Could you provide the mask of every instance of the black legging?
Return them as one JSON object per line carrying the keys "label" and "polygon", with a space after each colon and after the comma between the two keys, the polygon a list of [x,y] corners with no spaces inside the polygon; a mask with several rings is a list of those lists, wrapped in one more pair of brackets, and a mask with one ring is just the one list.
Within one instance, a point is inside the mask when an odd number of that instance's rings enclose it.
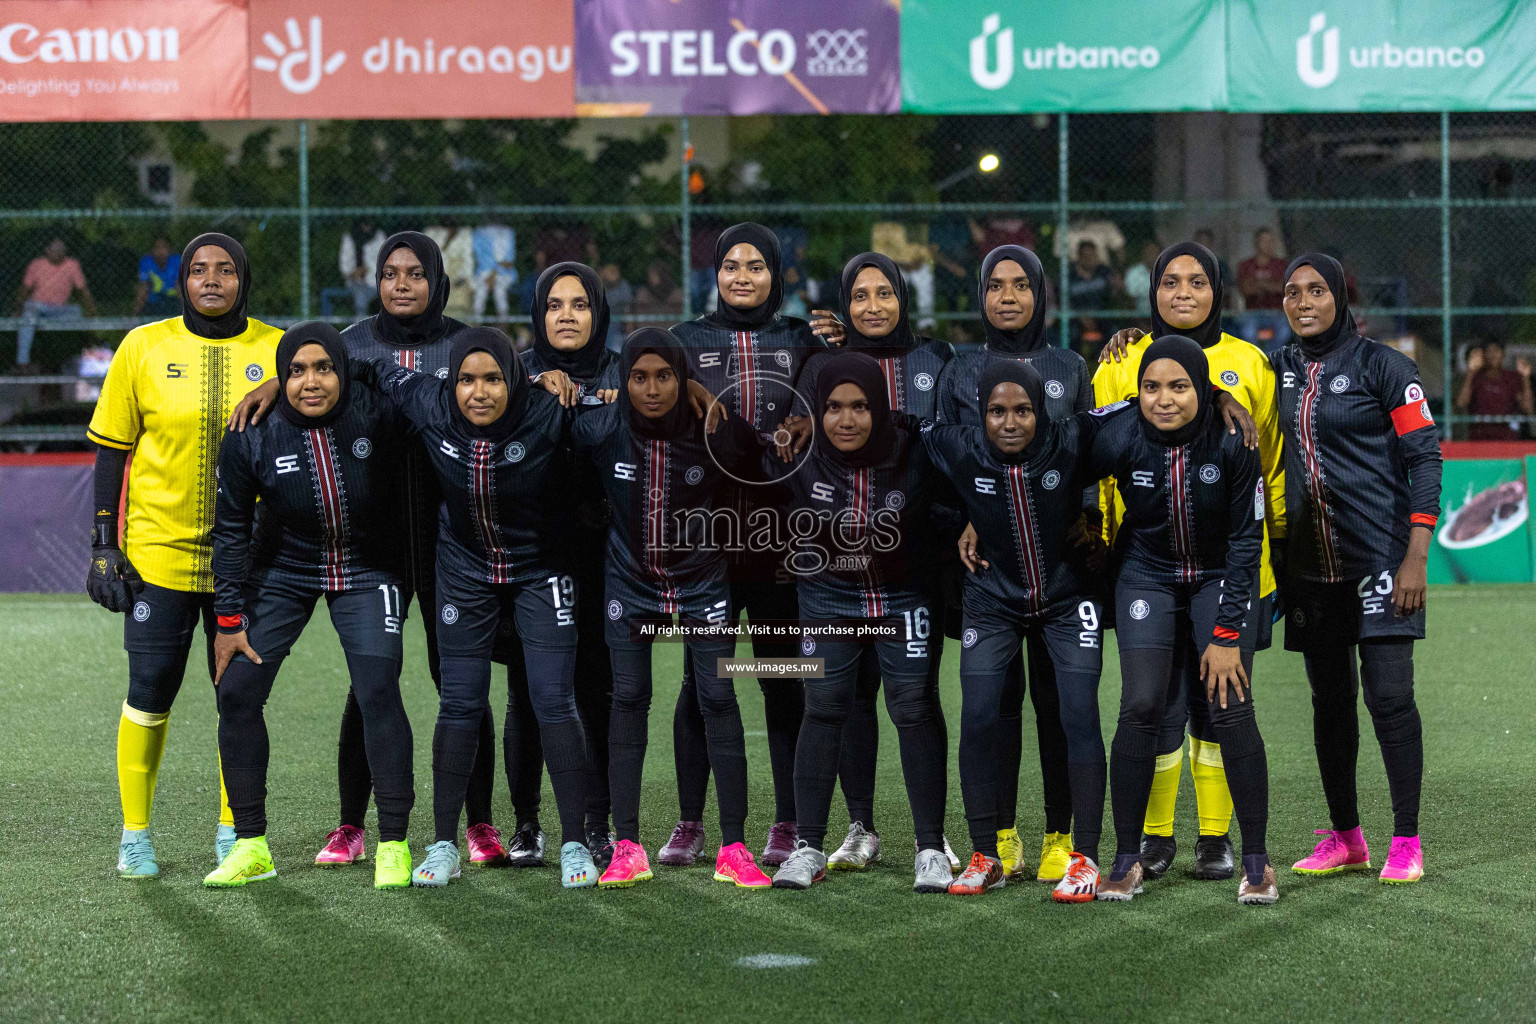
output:
{"label": "black legging", "polygon": [[[919,849],[942,849],[946,789],[947,738],[937,692],[924,658],[916,672],[907,663],[905,642],[871,644],[885,688],[887,708],[898,733],[904,776]],[[817,651],[824,658],[824,678],[806,680],[804,717],[796,753],[795,781],[799,839],[818,851],[823,848],[832,795],[835,788],[845,723],[854,704],[864,644],[825,644]]]}
{"label": "black legging", "polygon": [[[1112,806],[1118,857],[1138,853],[1155,766],[1159,733],[1167,700],[1176,695],[1175,650],[1144,648],[1120,651],[1123,684],[1121,707],[1110,760]],[[1228,706],[1224,710],[1215,699],[1207,702],[1207,713],[1216,738],[1222,748],[1225,771],[1243,841],[1243,856],[1265,855],[1268,793],[1267,759],[1255,716],[1251,692],[1239,703],[1229,689]],[[1251,670],[1252,652],[1242,653],[1244,672]]]}
{"label": "black legging", "polygon": [[1315,747],[1332,828],[1346,832],[1359,826],[1356,778],[1359,734],[1355,696],[1362,686],[1384,762],[1392,801],[1395,836],[1417,837],[1423,766],[1422,724],[1413,693],[1413,640],[1407,637],[1365,641],[1359,644],[1359,672],[1357,677],[1354,647],[1343,647],[1305,654],[1305,666],[1312,692]]}
{"label": "black legging", "polygon": [[[266,835],[265,797],[270,748],[263,710],[283,658],[270,658],[260,666],[241,658],[231,662],[218,687],[218,738],[225,786],[239,839]],[[380,839],[387,842],[406,840],[408,817],[414,801],[411,729],[399,691],[400,663],[392,659],[345,653],[361,719],[368,764],[372,766],[371,784],[376,793]]]}

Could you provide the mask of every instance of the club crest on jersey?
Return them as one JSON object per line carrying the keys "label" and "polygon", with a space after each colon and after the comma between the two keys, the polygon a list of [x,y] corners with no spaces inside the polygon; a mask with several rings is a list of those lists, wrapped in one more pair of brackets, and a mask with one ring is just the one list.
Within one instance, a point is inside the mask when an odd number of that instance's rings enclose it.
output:
{"label": "club crest on jersey", "polygon": [[435,374],[438,379],[446,380],[448,376],[448,367],[439,367]]}
{"label": "club crest on jersey", "polygon": [[1053,469],[1044,474],[1041,481],[1043,487],[1047,490],[1053,490],[1060,484],[1061,476],[1059,472]]}
{"label": "club crest on jersey", "polygon": [[1199,474],[1201,481],[1207,484],[1215,484],[1220,478],[1220,469],[1214,464],[1208,463],[1200,467]]}
{"label": "club crest on jersey", "polygon": [[1060,399],[1065,394],[1065,390],[1063,386],[1059,381],[1053,380],[1046,380],[1044,387],[1045,393],[1049,398],[1056,399]]}
{"label": "club crest on jersey", "polygon": [[135,621],[140,622],[146,621],[151,616],[151,610],[147,602],[139,601],[134,605],[133,614]]}
{"label": "club crest on jersey", "polygon": [[963,632],[962,639],[963,647],[968,648],[972,647],[978,642],[978,632],[973,628],[968,628]]}
{"label": "club crest on jersey", "polygon": [[252,363],[245,368],[245,375],[250,382],[259,382],[265,374],[260,364]]}
{"label": "club crest on jersey", "polygon": [[1340,394],[1347,390],[1350,384],[1349,378],[1345,375],[1340,375],[1333,378],[1330,384],[1330,390],[1336,394]]}
{"label": "club crest on jersey", "polygon": [[914,376],[913,381],[914,387],[921,391],[930,391],[934,385],[934,379],[931,374],[924,372],[920,372]]}
{"label": "club crest on jersey", "polygon": [[1232,387],[1238,384],[1240,379],[1238,375],[1235,371],[1229,369],[1221,372],[1220,377],[1221,382],[1228,387]]}
{"label": "club crest on jersey", "polygon": [[801,644],[801,651],[803,656],[810,656],[816,651],[816,642],[814,638],[807,636],[802,639]]}
{"label": "club crest on jersey", "polygon": [[1294,624],[1299,627],[1305,627],[1307,620],[1307,616],[1302,608],[1298,607],[1293,609],[1291,617]]}
{"label": "club crest on jersey", "polygon": [[903,492],[893,490],[886,495],[885,500],[886,507],[892,510],[899,510],[904,507],[905,501],[905,496]]}
{"label": "club crest on jersey", "polygon": [[1140,621],[1146,619],[1150,613],[1150,605],[1144,600],[1138,599],[1131,604],[1129,608],[1129,614],[1132,619]]}
{"label": "club crest on jersey", "polygon": [[441,618],[444,624],[451,625],[455,623],[459,617],[459,610],[452,604],[445,604],[441,611]]}
{"label": "club crest on jersey", "polygon": [[364,459],[368,458],[372,451],[372,447],[370,439],[363,437],[356,440],[352,446],[351,450],[353,455],[359,459]]}
{"label": "club crest on jersey", "polygon": [[698,466],[692,466],[685,472],[685,481],[690,485],[696,485],[700,483],[704,475],[704,471],[702,467]]}
{"label": "club crest on jersey", "polygon": [[526,456],[526,448],[521,442],[513,441],[507,445],[505,452],[505,456],[508,462],[515,463],[520,461]]}
{"label": "club crest on jersey", "polygon": [[609,600],[607,607],[607,613],[609,618],[616,621],[623,615],[623,605],[617,600]]}
{"label": "club crest on jersey", "polygon": [[790,352],[786,350],[780,350],[774,353],[774,360],[781,366],[787,368],[792,364],[792,357]]}

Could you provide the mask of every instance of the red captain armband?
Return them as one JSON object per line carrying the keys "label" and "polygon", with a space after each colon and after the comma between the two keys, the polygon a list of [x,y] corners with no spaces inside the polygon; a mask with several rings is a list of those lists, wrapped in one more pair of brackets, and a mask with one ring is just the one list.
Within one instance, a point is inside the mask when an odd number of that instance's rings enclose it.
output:
{"label": "red captain armband", "polygon": [[1235,640],[1239,639],[1239,632],[1217,625],[1213,631],[1213,635],[1216,639],[1229,640]]}
{"label": "red captain armband", "polygon": [[242,628],[242,623],[243,615],[221,615],[217,616],[217,624],[220,628],[227,629],[238,629]]}
{"label": "red captain armband", "polygon": [[1438,516],[1424,513],[1413,513],[1410,517],[1410,525],[1427,527],[1433,530],[1437,524]]}
{"label": "red captain armband", "polygon": [[1421,387],[1416,381],[1406,387],[1404,394],[1404,404],[1391,411],[1391,419],[1398,436],[1403,436],[1413,431],[1434,425],[1432,414]]}

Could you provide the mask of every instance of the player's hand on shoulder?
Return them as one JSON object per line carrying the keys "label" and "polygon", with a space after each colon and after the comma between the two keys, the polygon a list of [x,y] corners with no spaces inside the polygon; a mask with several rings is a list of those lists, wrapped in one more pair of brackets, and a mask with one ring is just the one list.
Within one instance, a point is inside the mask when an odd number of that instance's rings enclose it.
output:
{"label": "player's hand on shoulder", "polygon": [[1130,327],[1121,330],[1112,335],[1101,351],[1098,361],[1102,363],[1113,362],[1119,363],[1126,358],[1128,346],[1139,340],[1145,333],[1138,328]]}

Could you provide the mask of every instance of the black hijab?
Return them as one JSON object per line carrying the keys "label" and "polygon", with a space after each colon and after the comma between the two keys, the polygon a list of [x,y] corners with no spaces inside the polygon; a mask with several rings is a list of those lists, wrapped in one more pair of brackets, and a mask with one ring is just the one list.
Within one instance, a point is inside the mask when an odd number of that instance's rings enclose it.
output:
{"label": "black hijab", "polygon": [[[509,338],[499,330],[483,325],[462,330],[454,337],[450,350],[448,386],[448,396],[452,416],[457,428],[470,438],[498,442],[509,436],[518,425],[529,402],[531,386]],[[459,408],[456,393],[457,382],[463,362],[476,350],[491,355],[501,370],[509,388],[508,403],[501,417],[486,426],[474,425]]]}
{"label": "black hijab", "polygon": [[[332,325],[315,321],[305,321],[290,327],[282,336],[276,349],[276,368],[280,389],[277,411],[287,422],[301,429],[316,429],[325,427],[345,413],[350,401],[350,380],[346,342]],[[290,365],[300,349],[308,344],[319,344],[333,363],[340,387],[338,400],[330,410],[321,416],[308,416],[292,404],[287,394],[287,382],[290,376]]]}
{"label": "black hijab", "polygon": [[1288,266],[1285,280],[1287,284],[1297,269],[1304,265],[1311,266],[1322,277],[1333,296],[1335,308],[1334,321],[1323,333],[1312,338],[1303,338],[1296,334],[1296,341],[1305,357],[1311,361],[1318,361],[1359,333],[1348,303],[1348,289],[1342,265],[1332,257],[1318,252],[1308,252],[1298,256]]}
{"label": "black hijab", "polygon": [[[865,352],[877,358],[897,356],[911,350],[918,343],[908,317],[909,289],[904,276],[895,262],[885,255],[873,252],[865,252],[855,257],[846,264],[841,274],[841,295],[842,313],[847,332],[847,345],[851,349]],[[856,279],[865,267],[874,268],[884,275],[895,293],[898,303],[898,321],[891,332],[881,338],[868,338],[860,333],[851,313],[852,293]]]}
{"label": "black hijab", "polygon": [[[632,433],[636,436],[650,440],[676,440],[693,432],[698,422],[690,402],[687,385],[690,378],[688,358],[682,346],[671,332],[657,327],[643,327],[628,335],[623,350],[624,379],[620,386],[617,402],[623,405],[626,418]],[[648,418],[633,406],[629,397],[628,382],[635,363],[646,354],[656,354],[671,368],[678,381],[678,397],[673,407],[658,419]]]}
{"label": "black hijab", "polygon": [[1138,399],[1137,410],[1144,436],[1154,443],[1171,447],[1182,446],[1197,438],[1207,430],[1214,414],[1214,390],[1210,383],[1208,361],[1202,348],[1191,339],[1180,335],[1166,335],[1157,339],[1144,351],[1138,371],[1137,382],[1138,393],[1147,370],[1155,361],[1166,358],[1174,360],[1185,370],[1194,388],[1197,399],[1197,412],[1191,421],[1178,429],[1170,431],[1161,431],[1142,414]]}
{"label": "black hijab", "polygon": [[[533,334],[532,348],[546,367],[564,371],[573,381],[585,383],[595,378],[601,369],[609,327],[610,313],[603,284],[599,274],[587,265],[575,262],[561,262],[548,267],[537,277],[531,311]],[[592,315],[590,336],[582,348],[573,352],[554,349],[548,338],[546,328],[546,310],[549,294],[558,279],[568,275],[577,278],[586,293]]]}
{"label": "black hijab", "polygon": [[446,273],[440,247],[428,235],[413,231],[403,231],[390,236],[380,248],[376,265],[375,288],[376,293],[382,283],[385,264],[392,253],[401,248],[409,248],[422,265],[429,287],[429,301],[424,311],[413,317],[395,317],[383,309],[375,317],[376,331],[385,343],[400,348],[417,348],[439,340],[447,330],[443,314],[450,291],[450,280]]}
{"label": "black hijab", "polygon": [[[1193,339],[1202,349],[1210,347],[1220,341],[1222,333],[1221,314],[1223,298],[1223,284],[1219,262],[1213,253],[1202,244],[1186,241],[1170,246],[1159,255],[1152,271],[1150,286],[1150,304],[1152,333],[1157,339],[1174,334]],[[1169,264],[1179,256],[1192,256],[1199,262],[1209,280],[1213,294],[1210,313],[1202,323],[1188,330],[1174,328],[1164,321],[1158,309],[1159,284]]]}
{"label": "black hijab", "polygon": [[[230,236],[216,232],[207,232],[197,236],[184,248],[178,276],[178,287],[183,300],[183,321],[188,330],[197,336],[213,340],[221,340],[235,337],[243,333],[248,327],[246,311],[251,284],[251,277],[247,257],[242,245]],[[198,249],[208,245],[220,246],[228,253],[235,266],[239,285],[239,294],[230,309],[216,317],[208,317],[200,313],[188,291],[187,284],[194,255]]]}
{"label": "black hijab", "polygon": [[713,262],[717,283],[721,265],[729,251],[737,244],[746,243],[756,247],[765,260],[771,279],[769,296],[763,304],[749,309],[737,309],[729,305],[723,293],[719,294],[717,309],[705,318],[730,330],[754,330],[764,327],[776,317],[782,304],[783,294],[780,245],[776,235],[768,228],[752,222],[744,222],[727,228],[720,236],[716,243]]}
{"label": "black hijab", "polygon": [[[1012,244],[996,247],[982,261],[979,288],[980,307],[983,312],[983,322],[986,346],[989,351],[1007,354],[1021,354],[1043,348],[1046,319],[1046,295],[1044,269],[1037,256],[1027,248]],[[1030,285],[1034,300],[1033,314],[1024,327],[1016,331],[1005,331],[994,326],[985,314],[989,278],[997,264],[1006,260],[1013,260],[1022,267]]]}
{"label": "black hijab", "polygon": [[[855,469],[877,464],[887,457],[897,442],[899,429],[894,422],[889,406],[886,378],[877,361],[865,352],[845,350],[831,356],[821,368],[816,381],[816,404],[813,419],[817,436],[816,452],[821,457],[844,469]],[[825,431],[823,420],[827,402],[835,389],[843,383],[852,383],[863,391],[871,416],[871,432],[865,444],[854,452],[844,452],[837,449]]]}
{"label": "black hijab", "polygon": [[978,400],[981,422],[985,425],[990,396],[998,384],[1012,382],[1023,388],[1035,412],[1035,434],[1023,450],[1015,454],[1006,453],[996,447],[983,426],[983,435],[991,454],[1001,462],[1012,464],[1034,461],[1036,456],[1050,447],[1049,442],[1053,435],[1053,427],[1045,411],[1045,395],[1043,378],[1035,367],[1026,361],[1009,358],[994,358],[988,360],[978,380]]}

